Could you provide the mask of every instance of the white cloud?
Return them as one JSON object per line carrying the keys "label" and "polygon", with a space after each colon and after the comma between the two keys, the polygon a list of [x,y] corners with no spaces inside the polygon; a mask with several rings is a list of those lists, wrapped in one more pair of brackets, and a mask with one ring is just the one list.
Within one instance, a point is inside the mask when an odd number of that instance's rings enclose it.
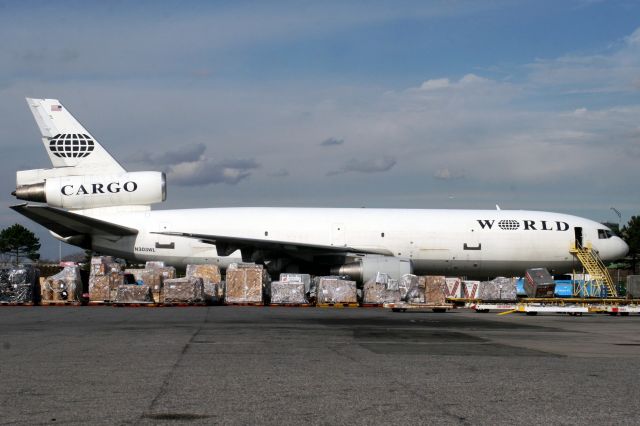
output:
{"label": "white cloud", "polygon": [[527,66],[530,71],[528,83],[532,88],[541,91],[556,91],[561,90],[565,93],[620,93],[639,88],[637,81],[640,74],[640,27],[620,42],[612,46],[606,51],[596,54],[582,55],[572,54],[550,59],[539,59]]}
{"label": "white cloud", "polygon": [[191,185],[196,186],[221,183],[234,185],[251,176],[252,170],[261,167],[255,160],[229,160],[221,162],[216,162],[210,159],[202,159],[198,161],[181,163],[173,166],[169,169],[168,178],[170,183],[184,186]]}
{"label": "white cloud", "polygon": [[424,82],[422,84],[420,87],[421,90],[429,91],[430,90],[436,90],[440,89],[447,88],[450,86],[450,82],[448,78],[442,78],[438,79],[431,79]]}

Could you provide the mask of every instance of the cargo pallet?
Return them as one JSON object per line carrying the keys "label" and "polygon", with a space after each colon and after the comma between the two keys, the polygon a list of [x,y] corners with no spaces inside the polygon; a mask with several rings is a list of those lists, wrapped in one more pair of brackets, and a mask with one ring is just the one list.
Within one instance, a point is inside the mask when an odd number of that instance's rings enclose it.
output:
{"label": "cargo pallet", "polygon": [[89,301],[87,304],[87,306],[107,306],[112,304],[112,302],[110,301]]}
{"label": "cargo pallet", "polygon": [[322,308],[355,308],[359,307],[359,303],[317,303],[316,306]]}
{"label": "cargo pallet", "polygon": [[204,302],[167,302],[163,303],[157,304],[157,306],[168,307],[197,307],[206,306],[208,305]]}
{"label": "cargo pallet", "polygon": [[264,302],[225,302],[224,305],[227,306],[264,306]]}
{"label": "cargo pallet", "polygon": [[157,307],[162,306],[162,305],[152,302],[115,302],[110,305],[116,307]]}
{"label": "cargo pallet", "polygon": [[310,303],[271,303],[267,306],[274,307],[311,307],[314,306]]}
{"label": "cargo pallet", "polygon": [[4,301],[0,301],[0,306],[35,306],[35,303],[31,301],[27,302],[16,302]]}
{"label": "cargo pallet", "polygon": [[40,306],[82,306],[83,302],[79,301],[54,301],[49,300],[45,301],[40,301]]}
{"label": "cargo pallet", "polygon": [[408,310],[431,310],[437,313],[443,313],[456,307],[452,304],[441,304],[419,303],[396,302],[394,303],[385,303],[383,307],[387,309],[390,309],[394,312],[405,312]]}

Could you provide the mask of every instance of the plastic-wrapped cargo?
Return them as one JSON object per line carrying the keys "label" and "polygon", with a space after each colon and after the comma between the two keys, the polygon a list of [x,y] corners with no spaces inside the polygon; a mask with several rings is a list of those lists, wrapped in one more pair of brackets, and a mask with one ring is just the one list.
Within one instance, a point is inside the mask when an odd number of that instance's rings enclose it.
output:
{"label": "plastic-wrapped cargo", "polygon": [[636,299],[640,298],[640,275],[627,275],[627,281],[626,290],[627,298]]}
{"label": "plastic-wrapped cargo", "polygon": [[424,303],[425,299],[425,292],[424,294],[425,285],[424,281],[425,277],[418,277],[412,274],[405,274],[400,278],[398,286],[402,289],[406,289],[404,300],[410,303]]}
{"label": "plastic-wrapped cargo", "polygon": [[90,301],[108,301],[112,300],[111,293],[111,275],[91,275],[89,279],[89,297]]}
{"label": "plastic-wrapped cargo", "polygon": [[461,298],[463,293],[462,286],[462,279],[455,277],[446,277],[446,285],[444,289],[445,291],[445,296],[448,298]]}
{"label": "plastic-wrapped cargo", "polygon": [[145,270],[150,271],[154,271],[159,273],[162,275],[162,279],[172,279],[176,277],[176,269],[172,266],[165,266],[164,261],[148,261],[145,265]]}
{"label": "plastic-wrapped cargo", "polygon": [[36,284],[39,278],[39,270],[29,265],[12,268],[0,269],[0,302],[9,303],[31,303],[36,301]]}
{"label": "plastic-wrapped cargo", "polygon": [[378,272],[376,277],[366,282],[363,287],[363,304],[373,304],[394,303],[400,301],[400,291],[398,287],[398,282],[389,278],[387,274]]}
{"label": "plastic-wrapped cargo", "polygon": [[445,276],[423,276],[425,289],[424,287],[425,300],[424,303],[435,305],[442,305],[446,303],[446,292],[447,284]]}
{"label": "plastic-wrapped cargo", "polygon": [[551,298],[554,297],[555,285],[553,278],[545,268],[532,268],[526,270],[524,287],[528,297],[535,298],[543,298],[547,297]]}
{"label": "plastic-wrapped cargo", "polygon": [[305,294],[310,292],[311,284],[311,278],[309,274],[289,273],[281,273],[278,280],[282,283],[304,283]]}
{"label": "plastic-wrapped cargo", "polygon": [[386,294],[387,290],[387,284],[379,282],[374,278],[364,283],[363,288],[363,304],[380,304],[385,303]]}
{"label": "plastic-wrapped cargo", "polygon": [[148,286],[151,290],[152,296],[155,303],[163,303],[163,282],[164,280],[163,275],[160,270],[156,269],[145,269],[140,275],[142,283]]}
{"label": "plastic-wrapped cargo", "polygon": [[491,281],[484,281],[480,283],[478,291],[478,298],[487,301],[493,300],[498,301],[513,301],[517,299],[516,280],[512,278],[498,277]]}
{"label": "plastic-wrapped cargo", "polygon": [[145,264],[145,269],[152,269],[163,268],[166,266],[164,261],[147,261]]}
{"label": "plastic-wrapped cargo", "polygon": [[189,278],[193,277],[203,279],[203,284],[205,301],[208,303],[217,303],[220,299],[220,291],[219,289],[221,281],[221,276],[219,267],[217,265],[209,264],[201,264],[199,265],[187,265],[186,272],[186,277]]}
{"label": "plastic-wrapped cargo", "polygon": [[479,295],[480,281],[464,280],[462,283],[462,294],[463,298],[470,299],[478,299]]}
{"label": "plastic-wrapped cargo", "polygon": [[41,290],[42,300],[45,301],[72,301],[77,302],[81,300],[82,290],[82,283],[80,275],[80,270],[78,266],[65,266],[63,270],[57,274],[49,277],[45,279],[44,284]]}
{"label": "plastic-wrapped cargo", "polygon": [[274,304],[304,304],[308,303],[306,298],[305,283],[303,282],[288,281],[284,282],[280,281],[274,281],[270,283],[271,303]]}
{"label": "plastic-wrapped cargo", "polygon": [[92,276],[99,275],[105,275],[115,271],[116,272],[122,272],[122,265],[114,260],[112,256],[95,256],[91,258],[90,269],[90,273]]}
{"label": "plastic-wrapped cargo", "polygon": [[266,273],[263,269],[262,265],[243,263],[231,263],[227,269],[226,274],[225,303],[263,303],[263,282],[265,281]]}
{"label": "plastic-wrapped cargo", "polygon": [[317,292],[317,303],[320,304],[348,303],[357,303],[357,298],[356,281],[346,280],[336,276],[319,277]]}
{"label": "plastic-wrapped cargo", "polygon": [[115,302],[118,303],[149,303],[153,302],[149,286],[143,285],[136,285],[125,284],[117,286],[116,293]]}
{"label": "plastic-wrapped cargo", "polygon": [[163,285],[164,303],[201,303],[205,302],[203,279],[199,277],[184,277],[186,278],[165,279]]}

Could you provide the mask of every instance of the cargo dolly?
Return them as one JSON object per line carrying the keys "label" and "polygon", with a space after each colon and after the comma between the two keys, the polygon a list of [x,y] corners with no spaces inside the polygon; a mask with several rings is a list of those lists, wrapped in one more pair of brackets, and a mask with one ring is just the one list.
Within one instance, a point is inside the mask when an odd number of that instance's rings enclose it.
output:
{"label": "cargo dolly", "polygon": [[447,299],[457,305],[461,305],[468,309],[472,309],[480,313],[490,312],[490,310],[501,311],[500,314],[514,313],[525,313],[529,315],[535,315],[538,313],[566,313],[572,315],[581,315],[585,313],[608,313],[612,315],[620,314],[627,315],[630,313],[640,313],[640,300],[617,298],[520,298],[515,301],[485,301],[477,299]]}
{"label": "cargo dolly", "polygon": [[418,311],[431,310],[437,313],[442,313],[455,308],[453,304],[449,303],[443,304],[421,303],[395,302],[393,303],[386,303],[382,306],[385,308],[390,309],[394,312]]}

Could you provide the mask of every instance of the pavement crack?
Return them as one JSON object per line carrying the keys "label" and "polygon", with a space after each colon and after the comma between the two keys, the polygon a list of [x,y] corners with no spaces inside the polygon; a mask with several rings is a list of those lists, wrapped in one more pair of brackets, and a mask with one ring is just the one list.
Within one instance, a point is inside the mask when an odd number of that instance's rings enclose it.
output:
{"label": "pavement crack", "polygon": [[169,387],[173,380],[175,374],[183,359],[185,354],[186,354],[198,335],[200,334],[206,324],[208,323],[209,309],[207,309],[203,322],[191,335],[188,341],[183,346],[176,360],[165,376],[159,390],[149,405],[146,411],[141,414],[136,423],[139,424],[145,419],[147,420],[157,406],[159,401],[167,394]]}

